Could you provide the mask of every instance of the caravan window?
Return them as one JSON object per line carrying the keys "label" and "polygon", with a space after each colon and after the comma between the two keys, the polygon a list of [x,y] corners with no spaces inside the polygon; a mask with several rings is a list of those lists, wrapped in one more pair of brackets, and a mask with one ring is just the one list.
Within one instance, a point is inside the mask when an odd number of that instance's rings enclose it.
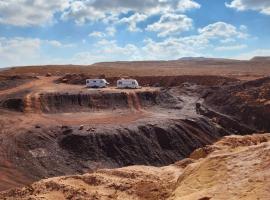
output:
{"label": "caravan window", "polygon": [[101,83],[103,83],[102,79],[100,82]]}
{"label": "caravan window", "polygon": [[132,81],[132,84],[135,85],[135,83],[136,82]]}
{"label": "caravan window", "polygon": [[121,83],[123,82],[119,81],[119,85],[123,84]]}

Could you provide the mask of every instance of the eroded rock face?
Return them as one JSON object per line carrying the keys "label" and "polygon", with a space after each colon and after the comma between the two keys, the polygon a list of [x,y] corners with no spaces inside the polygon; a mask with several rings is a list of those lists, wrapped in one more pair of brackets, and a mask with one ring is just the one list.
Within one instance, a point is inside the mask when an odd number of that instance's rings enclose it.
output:
{"label": "eroded rock face", "polygon": [[250,128],[258,131],[265,132],[270,131],[270,126],[269,122],[270,114],[270,78],[266,77],[261,79],[235,84],[228,86],[220,87],[209,91],[205,98],[205,103],[206,107],[210,107],[215,110],[219,112],[230,116],[239,121],[243,124],[245,124]]}
{"label": "eroded rock face", "polygon": [[[193,159],[189,158],[165,167],[133,166],[116,169],[103,169],[95,172],[82,175],[76,175],[43,180],[21,189],[15,189],[0,193],[0,198],[13,199],[38,199],[45,196],[47,200],[56,199],[113,199],[117,200],[124,199],[153,200],[176,200],[184,199],[188,200],[209,199],[217,200],[222,199],[270,199],[270,174],[269,170],[270,160],[270,134],[264,134],[262,135],[238,136],[232,136],[226,137],[213,145],[208,146],[196,151],[198,155]],[[207,152],[200,156],[198,152]]]}
{"label": "eroded rock face", "polygon": [[[167,120],[154,125],[154,123],[123,128],[107,129],[97,130],[93,132],[88,132],[80,133],[72,132],[59,137],[59,146],[69,152],[76,159],[106,162],[113,166],[124,166],[138,164],[154,165],[157,166],[169,164],[186,157],[195,149],[201,146],[212,143],[226,133],[223,129],[215,128],[210,122],[203,119],[195,119],[194,121],[186,120]],[[192,123],[197,124],[195,128]]]}
{"label": "eroded rock face", "polygon": [[[107,126],[102,125],[93,127],[86,124],[82,130],[77,126],[68,126],[45,128],[41,125],[25,132],[21,131],[9,136],[1,136],[0,138],[4,141],[1,145],[3,156],[8,158],[14,167],[30,181],[38,180],[43,178],[71,174],[83,173],[102,168],[113,168],[139,164],[143,165],[162,166],[173,163],[186,157],[195,149],[213,143],[219,138],[228,133],[223,129],[216,127],[208,120],[201,118],[190,120],[186,119],[157,121],[141,122],[126,126],[115,126],[111,125]],[[15,180],[19,178],[10,176],[10,179]]]}
{"label": "eroded rock face", "polygon": [[42,94],[40,97],[41,111],[47,113],[72,112],[92,111],[103,110],[110,109],[108,110],[117,109],[123,109],[134,108],[138,110],[141,106],[148,106],[157,104],[157,97],[160,93],[158,91],[148,92],[149,91],[140,92],[136,92],[131,91],[127,93],[128,92],[123,92],[119,91],[114,93],[103,93],[89,94],[85,93],[85,94],[60,93]]}
{"label": "eroded rock face", "polygon": [[41,93],[27,94],[23,96],[19,97],[4,98],[2,101],[0,99],[0,107],[10,110],[19,112],[34,113],[60,113],[83,112],[90,112],[102,110],[129,109],[134,109],[138,110],[143,107],[147,107],[157,105],[159,100],[159,91],[128,91],[123,92],[119,91],[110,93],[106,92],[98,92],[91,93],[86,90],[85,93],[71,93],[67,92],[63,93]]}

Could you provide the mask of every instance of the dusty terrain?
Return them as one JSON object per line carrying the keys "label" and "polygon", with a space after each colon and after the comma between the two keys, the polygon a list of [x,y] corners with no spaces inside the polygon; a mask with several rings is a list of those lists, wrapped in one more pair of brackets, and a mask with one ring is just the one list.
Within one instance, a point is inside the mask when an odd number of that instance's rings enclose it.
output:
{"label": "dusty terrain", "polygon": [[262,134],[264,135],[240,136],[234,136],[226,137],[214,144],[197,150],[192,153],[190,157],[174,164],[164,167],[134,166],[109,170],[110,169],[98,170],[93,173],[89,173],[82,175],[65,176],[43,180],[21,189],[11,190],[0,194],[0,198],[11,199],[46,199],[50,200],[59,199],[137,199],[151,200],[162,199],[174,200],[179,199],[191,200],[206,199],[216,200],[225,199],[248,199],[252,200],[257,199],[266,200],[270,198],[270,174],[269,170],[270,160],[270,134]]}
{"label": "dusty terrain", "polygon": [[84,74],[98,76],[102,74],[107,77],[130,76],[162,76],[195,75],[202,75],[225,76],[245,80],[249,80],[259,78],[270,75],[270,63],[269,59],[256,59],[256,58],[249,61],[244,61],[225,59],[188,60],[162,61],[148,61],[126,62],[112,62],[98,63],[91,65],[82,66],[78,65],[60,65],[38,66],[18,67],[9,69],[5,71],[1,72],[1,74],[10,75],[45,75],[50,72],[54,75],[73,74]]}
{"label": "dusty terrain", "polygon": [[[180,61],[99,63],[91,66],[43,66],[15,68],[1,71],[0,83],[0,191],[21,187],[43,179],[59,176],[68,176],[45,180],[21,190],[13,190],[2,193],[3,197],[19,199],[23,198],[50,199],[74,199],[81,194],[81,199],[172,199],[176,198],[197,199],[238,199],[247,199],[248,190],[241,190],[241,198],[236,194],[232,180],[241,179],[240,175],[231,180],[227,167],[235,173],[247,160],[247,168],[243,168],[243,174],[253,170],[258,171],[258,177],[264,177],[264,168],[259,168],[249,160],[254,157],[245,152],[254,151],[258,148],[263,148],[262,155],[269,150],[260,143],[261,139],[268,144],[269,135],[249,137],[234,137],[239,148],[231,145],[235,141],[226,138],[213,146],[208,147],[225,136],[234,134],[241,135],[270,132],[269,120],[270,82],[268,76],[269,61],[264,59],[256,59],[251,61],[217,60],[191,61]],[[144,88],[133,90],[114,88],[115,80],[127,75],[137,79]],[[85,79],[98,76],[105,77],[111,84],[108,89],[89,89],[84,86]],[[253,194],[260,199],[266,198],[269,191],[258,183],[258,194]],[[225,167],[233,157],[240,162],[233,166]],[[244,179],[238,184],[241,189],[243,181],[252,192],[251,183]],[[214,166],[221,170],[222,181],[212,174],[218,171]],[[250,140],[259,142],[251,142],[250,146],[244,148],[243,144]],[[229,193],[223,194],[228,183]],[[267,165],[266,156],[260,160]],[[197,160],[203,154],[207,158]],[[191,182],[179,182],[182,178]],[[263,185],[269,183],[262,178]],[[231,144],[224,144],[229,140]],[[190,155],[192,159],[186,160]]]}

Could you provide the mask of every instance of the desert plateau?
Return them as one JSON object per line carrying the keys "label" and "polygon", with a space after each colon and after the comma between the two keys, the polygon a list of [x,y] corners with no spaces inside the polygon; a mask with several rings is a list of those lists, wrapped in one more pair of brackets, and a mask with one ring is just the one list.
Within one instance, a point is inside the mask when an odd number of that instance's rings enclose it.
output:
{"label": "desert plateau", "polygon": [[[261,69],[247,72],[242,65],[253,65],[255,61],[229,61],[234,66],[219,67],[228,61],[208,61],[182,61],[168,61],[157,67],[155,61],[144,66],[144,62],[129,63],[126,68],[131,77],[136,78],[142,87],[138,89],[117,89],[114,85],[122,75],[114,76],[119,69],[119,63],[103,63],[90,66],[36,66],[34,72],[32,67],[25,67],[6,69],[1,72],[0,104],[1,108],[0,123],[1,127],[0,138],[0,172],[0,199],[7,199],[195,199],[270,199],[269,178],[270,151],[269,147],[270,131],[269,119],[270,115],[270,78],[265,74],[256,73]],[[106,88],[85,88],[85,80],[98,76],[105,78],[111,84]],[[266,70],[269,65],[269,61],[256,61],[255,64]],[[151,76],[140,73],[154,67]],[[159,70],[167,71],[167,75],[160,76]],[[115,74],[107,73],[109,67]],[[208,75],[209,68],[215,69]],[[195,65],[200,65],[197,73]],[[97,71],[96,65],[102,65]],[[238,74],[231,74],[234,69]]]}

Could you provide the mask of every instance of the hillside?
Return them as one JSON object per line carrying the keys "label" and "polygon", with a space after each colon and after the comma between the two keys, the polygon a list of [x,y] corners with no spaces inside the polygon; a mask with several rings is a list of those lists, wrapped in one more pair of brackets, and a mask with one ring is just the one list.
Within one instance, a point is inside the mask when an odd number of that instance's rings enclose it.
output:
{"label": "hillside", "polygon": [[134,166],[116,169],[104,169],[82,175],[77,175],[53,178],[43,180],[21,189],[15,189],[5,192],[0,193],[0,198],[8,200],[11,199],[48,199],[46,200],[63,199],[88,199],[105,200],[109,199],[144,200],[203,200],[238,199],[252,200],[257,199],[266,200],[270,198],[270,177],[269,166],[270,162],[269,158],[270,152],[270,134],[264,134],[262,135],[240,136],[229,136],[212,145],[194,151],[189,158],[169,166],[161,167]]}

